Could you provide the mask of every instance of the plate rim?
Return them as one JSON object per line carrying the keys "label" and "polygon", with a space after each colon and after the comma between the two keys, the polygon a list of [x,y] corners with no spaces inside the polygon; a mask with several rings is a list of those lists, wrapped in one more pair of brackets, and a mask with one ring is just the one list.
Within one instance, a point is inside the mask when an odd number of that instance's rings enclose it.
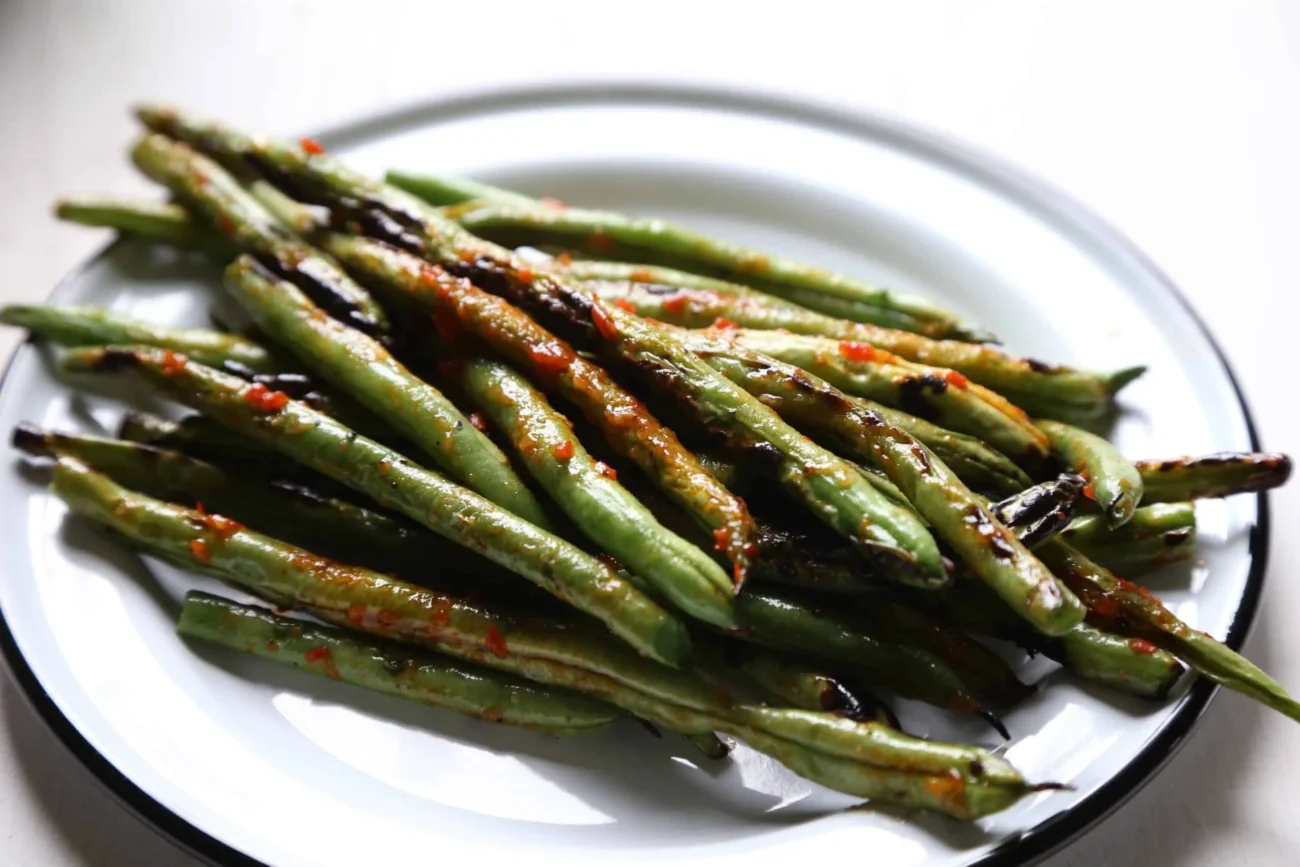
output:
{"label": "plate rim", "polygon": [[[1174,282],[1124,234],[1067,193],[998,156],[949,135],[883,113],[741,87],[649,81],[608,82],[579,80],[467,89],[384,108],[311,134],[328,147],[341,145],[387,127],[525,108],[606,103],[691,106],[766,116],[900,146],[1003,190],[1057,228],[1067,228],[1099,249],[1118,254],[1177,302],[1206,340],[1227,377],[1241,411],[1252,451],[1262,450],[1256,422],[1235,371],[1206,322]],[[1190,688],[1165,724],[1132,760],[1084,800],[995,847],[975,864],[979,867],[1007,867],[1037,864],[1097,826],[1146,786],[1185,744],[1220,687],[1203,678]],[[117,802],[143,824],[199,860],[222,867],[258,867],[261,862],[204,831],[149,795],[93,747],[50,697],[20,651],[0,605],[0,654],[22,697],[66,749]],[[1263,589],[1269,552],[1271,524],[1268,493],[1256,494],[1256,518],[1248,539],[1250,565],[1239,604],[1223,642],[1239,651],[1253,626]],[[50,301],[121,242],[113,241],[88,257],[60,280],[48,296]],[[31,346],[26,340],[11,353],[0,376],[2,391],[19,356]]]}

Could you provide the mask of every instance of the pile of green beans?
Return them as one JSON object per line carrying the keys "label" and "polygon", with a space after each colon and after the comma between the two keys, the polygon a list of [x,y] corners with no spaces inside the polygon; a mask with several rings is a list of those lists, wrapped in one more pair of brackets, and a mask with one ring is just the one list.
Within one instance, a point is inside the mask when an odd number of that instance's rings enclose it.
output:
{"label": "pile of green beans", "polygon": [[629,716],[684,736],[707,758],[723,760],[733,737],[822,786],[876,801],[976,820],[1042,789],[989,750],[906,736],[888,702],[894,696],[986,718],[1007,738],[1031,734],[999,719],[1035,692],[996,641],[1041,653],[1100,688],[1163,701],[1189,669],[1300,720],[1300,705],[1261,670],[1177,617],[1131,579],[1194,555],[1198,499],[1270,490],[1289,478],[1286,455],[1226,454],[1133,462],[1097,431],[1138,367],[1100,374],[1020,358],[988,344],[989,332],[927,301],[660,221],[581,209],[454,177],[391,172],[384,182],[355,173],[310,142],[288,145],[162,107],[144,106],[133,162],[171,195],[167,205],[92,197],[59,202],[59,218],[186,250],[224,266],[225,288],[253,325],[246,333],[164,327],[97,308],[17,305],[0,309],[0,320],[48,343],[67,383],[86,376],[121,376],[196,413],[177,420],[128,413],[116,438],[19,425],[11,442],[30,459],[53,461],[53,494],[145,555],[222,581],[276,608],[190,592],[176,627],[184,637],[481,720],[574,737]]}

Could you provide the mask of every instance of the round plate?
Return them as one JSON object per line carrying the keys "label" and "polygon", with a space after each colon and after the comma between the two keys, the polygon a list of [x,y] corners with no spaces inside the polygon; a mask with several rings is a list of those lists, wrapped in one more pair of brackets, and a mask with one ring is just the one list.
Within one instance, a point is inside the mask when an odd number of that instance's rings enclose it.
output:
{"label": "round plate", "polygon": [[[127,804],[200,855],[222,863],[313,865],[401,862],[420,852],[458,863],[573,864],[653,860],[739,864],[838,860],[853,852],[890,865],[1010,864],[1038,859],[1115,808],[1171,755],[1213,693],[1202,683],[1159,705],[1112,696],[1017,654],[1024,676],[1040,681],[1039,694],[1005,718],[1013,735],[1005,753],[1030,780],[1068,783],[1073,790],[1040,794],[974,826],[886,810],[846,810],[854,801],[806,783],[742,746],[729,761],[709,762],[672,737],[656,740],[632,723],[582,738],[562,739],[493,727],[226,653],[188,648],[171,630],[181,595],[204,581],[137,558],[77,520],[39,486],[40,474],[16,462],[0,479],[0,547],[9,552],[0,579],[6,655],[25,691],[62,738]],[[393,166],[461,174],[582,204],[660,216],[926,295],[996,330],[1013,351],[1101,370],[1145,362],[1151,372],[1125,391],[1117,441],[1134,458],[1256,448],[1250,421],[1229,369],[1204,328],[1166,280],[1122,238],[1064,197],[988,157],[893,122],[730,93],[623,86],[537,89],[464,98],[391,114],[318,136],[327,148],[369,173]],[[1255,610],[1266,543],[1265,500],[1245,497],[1198,505],[1201,547],[1196,565],[1154,576],[1151,583],[1181,617],[1238,646]],[[168,251],[118,243],[58,287],[56,302],[98,304],[163,323],[202,325],[219,293],[216,268]],[[53,427],[111,430],[121,413],[120,395],[78,396],[54,378],[42,353],[26,346],[18,351],[0,393],[0,428],[26,420]],[[904,725],[916,733],[999,746],[993,731],[903,702]]]}

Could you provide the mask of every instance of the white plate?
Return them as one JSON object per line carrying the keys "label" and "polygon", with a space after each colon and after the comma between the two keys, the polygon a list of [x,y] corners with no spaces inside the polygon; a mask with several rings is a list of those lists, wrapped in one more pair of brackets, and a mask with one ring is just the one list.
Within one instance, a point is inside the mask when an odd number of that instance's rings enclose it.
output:
{"label": "white plate", "polygon": [[[7,552],[0,588],[6,656],[29,697],[62,738],[127,804],[200,855],[222,863],[349,865],[432,859],[455,863],[586,864],[663,860],[745,865],[866,858],[887,865],[1007,864],[1035,860],[1089,826],[1133,793],[1185,737],[1212,692],[1202,684],[1158,706],[1115,697],[1049,672],[1037,697],[1005,718],[1014,736],[1006,754],[1030,779],[1070,783],[1073,791],[1040,794],[976,826],[882,811],[842,811],[852,800],[810,785],[743,747],[727,762],[706,764],[673,739],[654,740],[631,723],[597,735],[565,740],[491,727],[221,652],[194,652],[176,639],[171,626],[183,590],[205,583],[125,553],[79,522],[64,520],[64,509],[17,460],[0,478],[0,547]],[[422,106],[319,136],[329,149],[371,173],[393,166],[464,174],[573,202],[663,216],[933,297],[999,332],[1012,350],[1100,370],[1145,362],[1151,372],[1124,392],[1119,443],[1134,458],[1257,447],[1251,424],[1226,364],[1201,324],[1165,279],[1122,238],[1059,194],[984,155],[895,123],[732,94],[622,86],[534,89]],[[1254,612],[1267,544],[1264,498],[1242,497],[1198,507],[1202,556],[1197,566],[1160,575],[1155,584],[1178,615],[1238,646]],[[163,252],[120,243],[63,282],[55,301],[95,304],[171,324],[203,324],[216,289],[216,269]],[[53,378],[40,352],[26,346],[18,351],[0,393],[0,430],[26,419],[52,427],[112,428],[121,406],[105,397],[79,398]],[[908,705],[904,718],[915,731],[997,745],[993,733]],[[1041,662],[1025,669],[1028,678],[1051,671]]]}

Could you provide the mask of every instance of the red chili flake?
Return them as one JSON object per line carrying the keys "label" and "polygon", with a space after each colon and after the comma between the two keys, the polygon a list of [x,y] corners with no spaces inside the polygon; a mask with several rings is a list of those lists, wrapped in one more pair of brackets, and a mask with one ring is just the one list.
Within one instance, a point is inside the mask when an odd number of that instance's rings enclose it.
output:
{"label": "red chili flake", "polygon": [[454,381],[459,380],[463,371],[463,365],[457,361],[448,359],[438,360],[436,367],[439,376],[444,379]]}
{"label": "red chili flake", "polygon": [[858,362],[869,362],[874,359],[876,352],[875,348],[868,344],[855,341],[841,341],[838,346],[838,352],[845,359]]}
{"label": "red chili flake", "polygon": [[595,465],[595,470],[603,476],[611,480],[617,480],[617,473],[612,467],[601,461],[597,461]]}
{"label": "red chili flake", "polygon": [[304,659],[308,662],[323,662],[328,676],[335,679],[339,679],[339,672],[333,660],[331,649],[327,646],[319,646],[321,647],[312,648],[304,653]]}
{"label": "red chili flake", "polygon": [[712,327],[716,329],[737,329],[739,328],[738,324],[731,320],[719,316],[712,324]]}
{"label": "red chili flake", "polygon": [[1102,594],[1088,600],[1088,603],[1094,612],[1106,618],[1114,618],[1120,613],[1120,606],[1117,600],[1112,596],[1106,594]]}
{"label": "red chili flake", "polygon": [[195,510],[198,514],[202,516],[207,514],[206,510],[204,506],[201,501],[196,502],[196,506]]}
{"label": "red chili flake", "polygon": [[557,341],[530,347],[528,351],[530,359],[540,375],[547,377],[555,377],[567,370],[574,360],[574,353],[564,344]]}
{"label": "red chili flake", "polygon": [[432,319],[436,329],[446,342],[455,344],[463,332],[460,321],[453,311],[447,307],[440,306],[433,312]]}
{"label": "red chili flake", "polygon": [[744,582],[744,571],[741,564],[737,562],[738,563],[733,563],[733,584],[738,587]]}
{"label": "red chili flake", "polygon": [[473,427],[481,432],[486,432],[487,428],[487,423],[484,415],[480,412],[473,412],[468,417],[468,421]]}
{"label": "red chili flake", "polygon": [[633,314],[637,313],[637,308],[628,298],[618,298],[612,302],[621,309]]}
{"label": "red chili flake", "polygon": [[729,528],[723,527],[713,530],[713,536],[715,541],[714,550],[723,551],[730,547],[732,534]]}
{"label": "red chili flake", "polygon": [[1089,481],[1085,485],[1082,492],[1086,498],[1095,502],[1096,500],[1096,492],[1093,482]]}
{"label": "red chili flake", "polygon": [[612,571],[617,572],[622,570],[623,566],[618,560],[608,553],[603,552],[596,555],[596,558]]}
{"label": "red chili flake", "polygon": [[210,562],[211,558],[210,552],[205,541],[201,539],[194,539],[189,544],[189,548],[194,558],[200,562],[206,564]]}
{"label": "red chili flake", "polygon": [[568,207],[567,203],[557,198],[549,197],[543,197],[538,200],[543,205],[554,208],[563,209]]}
{"label": "red chili flake", "polygon": [[608,252],[613,249],[613,242],[608,233],[598,230],[589,235],[588,242],[591,247],[599,251]]}
{"label": "red chili flake", "polygon": [[300,140],[300,146],[302,150],[309,154],[315,155],[319,155],[325,152],[324,148],[315,140],[311,138],[305,137]]}
{"label": "red chili flake", "polygon": [[600,303],[595,303],[592,309],[592,318],[597,330],[604,339],[611,340],[618,338],[618,331],[613,321]]}
{"label": "red chili flake", "polygon": [[270,390],[264,383],[254,383],[246,389],[242,397],[245,402],[262,412],[274,412],[283,409],[289,401],[288,396],[282,392]]}
{"label": "red chili flake", "polygon": [[265,646],[268,651],[274,653],[279,651],[280,647],[278,642],[272,639],[265,641]]}
{"label": "red chili flake", "polygon": [[244,525],[232,519],[216,514],[209,515],[200,511],[205,525],[223,539],[228,538],[243,529]]}
{"label": "red chili flake", "polygon": [[506,658],[507,654],[507,645],[505,639],[495,626],[489,625],[487,629],[487,634],[485,642],[485,646],[491,653],[499,658]]}
{"label": "red chili flake", "polygon": [[1146,640],[1139,638],[1133,638],[1128,640],[1128,644],[1132,650],[1139,653],[1146,654],[1154,654],[1158,652],[1159,648],[1154,644]]}
{"label": "red chili flake", "polygon": [[944,378],[950,386],[960,389],[965,389],[969,384],[969,379],[958,371],[949,370],[945,373]]}
{"label": "red chili flake", "polygon": [[566,440],[556,445],[553,449],[553,454],[557,459],[565,461],[569,460],[574,455],[574,448],[571,441]]}
{"label": "red chili flake", "polygon": [[555,261],[562,267],[566,267],[572,264],[572,256],[567,252],[563,252],[555,257]]}
{"label": "red chili flake", "polygon": [[688,293],[684,292],[680,292],[663,299],[661,305],[665,312],[671,315],[680,315],[685,309],[690,297]]}
{"label": "red chili flake", "polygon": [[381,609],[377,612],[376,619],[378,624],[381,628],[390,629],[395,625],[398,619],[396,615],[392,611],[385,609]]}
{"label": "red chili flake", "polygon": [[353,603],[346,609],[346,618],[355,626],[360,627],[364,625],[366,617],[366,607],[359,603]]}
{"label": "red chili flake", "polygon": [[521,268],[516,271],[516,276],[518,280],[526,285],[531,285],[535,276],[530,268]]}
{"label": "red chili flake", "polygon": [[184,372],[188,361],[187,357],[183,354],[175,352],[171,350],[165,350],[163,354],[163,359],[161,368],[162,373],[167,376],[173,376]]}

